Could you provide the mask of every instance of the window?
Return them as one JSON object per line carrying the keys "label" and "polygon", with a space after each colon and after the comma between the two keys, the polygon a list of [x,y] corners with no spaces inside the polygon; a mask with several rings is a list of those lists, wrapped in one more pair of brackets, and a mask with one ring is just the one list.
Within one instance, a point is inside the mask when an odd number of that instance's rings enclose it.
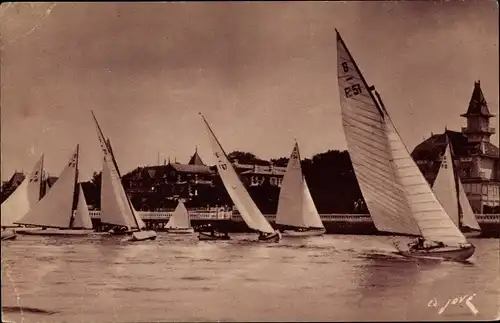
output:
{"label": "window", "polygon": [[254,186],[259,184],[258,181],[258,177],[256,176],[251,176],[251,185]]}
{"label": "window", "polygon": [[274,186],[277,186],[278,184],[277,178],[275,177],[271,177],[270,180],[270,184]]}

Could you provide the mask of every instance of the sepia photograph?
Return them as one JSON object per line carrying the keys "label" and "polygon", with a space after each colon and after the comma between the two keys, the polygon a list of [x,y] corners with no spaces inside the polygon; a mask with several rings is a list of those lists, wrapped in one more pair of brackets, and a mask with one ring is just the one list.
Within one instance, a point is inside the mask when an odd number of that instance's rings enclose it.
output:
{"label": "sepia photograph", "polygon": [[118,322],[337,322],[500,321],[499,3],[493,0],[402,1],[368,1],[82,2],[8,2],[0,4],[1,323]]}

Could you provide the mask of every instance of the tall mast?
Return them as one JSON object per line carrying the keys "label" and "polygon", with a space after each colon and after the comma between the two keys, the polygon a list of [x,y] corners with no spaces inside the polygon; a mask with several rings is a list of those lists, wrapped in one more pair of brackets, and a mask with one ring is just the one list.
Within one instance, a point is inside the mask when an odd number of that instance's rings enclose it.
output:
{"label": "tall mast", "polygon": [[76,152],[75,169],[74,190],[73,199],[73,203],[71,211],[70,221],[69,228],[72,228],[75,220],[74,213],[77,207],[79,194],[79,184],[78,186],[79,170],[78,166],[79,164],[79,144],[77,144]]}

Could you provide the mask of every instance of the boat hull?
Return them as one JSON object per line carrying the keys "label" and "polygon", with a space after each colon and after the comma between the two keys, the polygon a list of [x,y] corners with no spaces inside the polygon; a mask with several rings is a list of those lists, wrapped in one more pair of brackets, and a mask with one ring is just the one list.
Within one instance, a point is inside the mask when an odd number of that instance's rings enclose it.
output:
{"label": "boat hull", "polygon": [[284,230],[283,233],[282,232],[283,237],[301,237],[320,236],[326,233],[326,229],[322,228],[324,229],[309,229],[305,231],[291,230]]}
{"label": "boat hull", "polygon": [[428,250],[400,250],[399,253],[404,256],[414,258],[429,258],[460,261],[465,261],[473,255],[475,251],[475,247],[471,244],[466,247],[460,247],[456,246],[450,247],[450,246],[439,248],[432,249]]}
{"label": "boat hull", "polygon": [[155,240],[157,236],[156,232],[152,230],[143,230],[139,231],[135,231],[131,233],[131,235],[125,238],[124,241],[140,241],[151,240]]}
{"label": "boat hull", "polygon": [[212,237],[211,233],[209,233],[199,232],[199,233],[198,237],[200,241],[214,241],[221,240],[226,241],[232,239],[228,236],[220,235],[213,235]]}
{"label": "boat hull", "polygon": [[23,235],[27,235],[50,236],[84,236],[89,235],[94,233],[94,231],[92,230],[77,230],[67,229],[69,230],[63,229],[29,229],[25,230],[23,229],[19,229],[21,230],[16,230],[16,233]]}
{"label": "boat hull", "polygon": [[259,235],[258,241],[261,242],[267,242],[276,243],[280,241],[282,237],[280,232],[279,231],[275,231],[274,233],[266,235]]}
{"label": "boat hull", "polygon": [[12,240],[16,238],[16,232],[13,230],[2,230],[1,233],[1,239],[2,241],[7,240]]}
{"label": "boat hull", "polygon": [[172,228],[168,229],[167,233],[172,234],[192,234],[194,233],[194,229],[192,228]]}
{"label": "boat hull", "polygon": [[468,232],[463,232],[463,233],[466,238],[470,238],[479,237],[483,234],[482,233],[481,231],[470,231]]}

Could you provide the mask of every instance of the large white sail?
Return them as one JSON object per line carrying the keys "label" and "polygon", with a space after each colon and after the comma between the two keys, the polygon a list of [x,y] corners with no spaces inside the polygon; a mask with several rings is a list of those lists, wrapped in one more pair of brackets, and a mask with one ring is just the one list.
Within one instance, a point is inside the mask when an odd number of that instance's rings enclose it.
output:
{"label": "large white sail", "polygon": [[78,150],[78,145],[76,150],[72,155],[70,160],[60,175],[58,179],[44,197],[22,218],[15,223],[29,225],[58,228],[69,228],[73,211],[73,205],[75,185],[77,180]]}
{"label": "large white sail", "polygon": [[386,113],[386,122],[388,135],[393,157],[393,162],[397,171],[399,179],[405,189],[405,193],[411,210],[411,214],[416,221],[423,237],[427,240],[440,241],[448,245],[454,245],[467,242],[465,237],[447,213],[434,194],[431,188],[406,148],[401,139],[394,126]]}
{"label": "large white sail", "polygon": [[305,177],[304,176],[303,183],[303,212],[306,226],[312,228],[324,228],[324,225],[321,219],[313,200],[308,187]]}
{"label": "large white sail", "polygon": [[229,161],[223,149],[203,116],[202,117],[206,126],[208,134],[212,147],[214,155],[217,161],[217,167],[219,174],[228,193],[243,219],[249,227],[255,230],[266,233],[273,233],[274,230],[258,208],[239,178],[232,165]]}
{"label": "large white sail", "polygon": [[392,157],[385,129],[384,119],[367,85],[338,33],[337,34],[337,51],[338,79],[343,127],[350,157],[360,188],[368,209],[376,227],[380,231],[410,235],[419,235],[420,231],[414,219],[410,216],[411,212],[405,197],[404,190],[397,177],[391,161]]}
{"label": "large white sail", "polygon": [[458,191],[459,201],[462,213],[461,221],[461,225],[475,230],[481,231],[481,230],[466,194],[460,179],[457,176],[458,186]]}
{"label": "large white sail", "polygon": [[456,226],[460,226],[458,199],[455,182],[455,176],[453,168],[453,162],[449,144],[447,141],[445,152],[442,157],[440,168],[437,175],[432,188],[435,195],[436,196],[446,212],[454,222]]}
{"label": "large white sail", "polygon": [[39,201],[40,197],[42,179],[43,169],[43,164],[44,156],[42,155],[38,162],[35,165],[31,173],[27,175],[20,185],[16,189],[1,205],[0,217],[2,227],[11,227],[18,226],[13,223],[20,219],[27,214],[34,205]]}
{"label": "large white sail", "polygon": [[104,156],[101,183],[101,220],[103,223],[115,225],[124,226],[129,229],[141,229],[144,227],[144,223],[138,222],[133,208],[124,190],[119,172],[110,148],[110,143],[106,141],[102,132],[94,115],[93,115],[97,130],[99,140]]}
{"label": "large white sail", "polygon": [[441,241],[446,244],[453,245],[467,242],[463,235],[445,211],[433,193],[429,185],[413,160],[383,106],[379,106],[338,33],[337,34],[338,62],[338,76],[344,128],[349,151],[360,186],[375,224],[379,230],[397,233],[410,234],[420,234],[427,240]]}
{"label": "large white sail", "polygon": [[78,184],[78,189],[79,191],[78,196],[78,200],[73,223],[72,228],[92,229],[93,227],[91,219],[86,201],[83,190],[81,184]]}
{"label": "large white sail", "polygon": [[191,226],[189,215],[187,210],[184,204],[181,200],[179,200],[178,204],[172,215],[167,223],[165,227],[168,228],[180,228],[178,229],[190,228]]}
{"label": "large white sail", "polygon": [[298,144],[295,143],[289,160],[287,166],[286,172],[283,178],[279,196],[276,218],[276,224],[306,228],[307,226],[304,214],[305,210],[303,206],[304,202],[304,189],[303,176],[301,166],[301,162]]}

